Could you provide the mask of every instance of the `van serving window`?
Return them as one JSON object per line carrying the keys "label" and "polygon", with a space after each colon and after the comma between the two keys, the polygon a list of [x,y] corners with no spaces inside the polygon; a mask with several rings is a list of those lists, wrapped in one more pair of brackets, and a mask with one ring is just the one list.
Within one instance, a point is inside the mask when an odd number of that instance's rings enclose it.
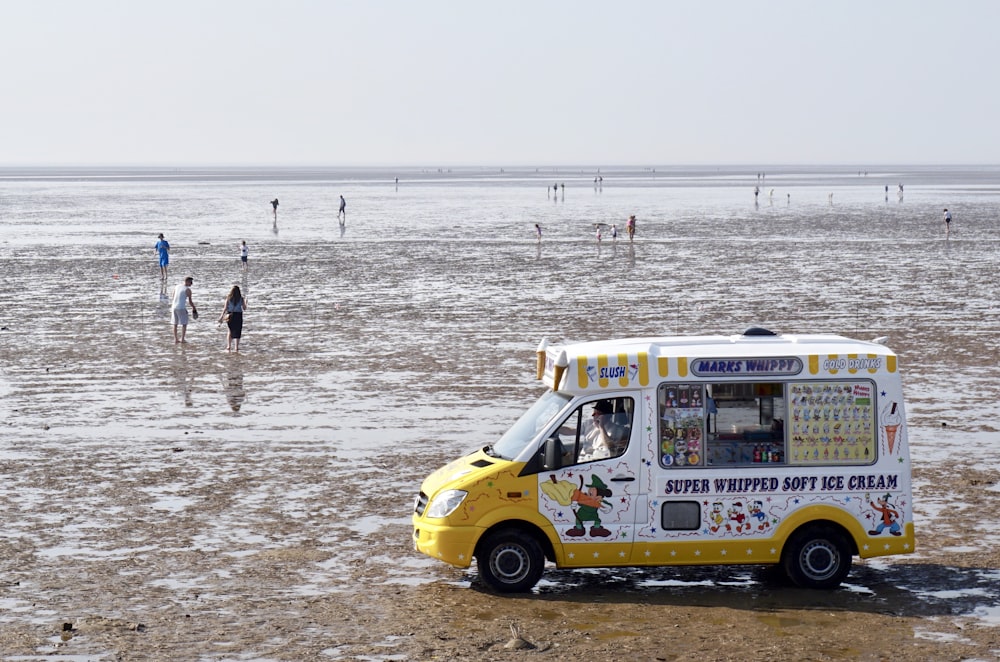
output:
{"label": "van serving window", "polygon": [[659,426],[659,460],[662,467],[810,465],[860,465],[874,463],[878,436],[875,426],[874,384],[866,380],[831,382],[773,382],[761,381],[709,383],[669,383],[660,385],[658,392]]}

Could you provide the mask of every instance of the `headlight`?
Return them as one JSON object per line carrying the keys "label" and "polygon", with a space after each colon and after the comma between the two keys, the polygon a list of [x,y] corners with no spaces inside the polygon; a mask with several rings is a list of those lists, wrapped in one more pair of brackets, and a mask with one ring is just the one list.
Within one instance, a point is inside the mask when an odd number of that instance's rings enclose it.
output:
{"label": "headlight", "polygon": [[464,500],[468,494],[466,491],[458,490],[445,490],[434,497],[425,514],[427,518],[443,518],[449,516]]}

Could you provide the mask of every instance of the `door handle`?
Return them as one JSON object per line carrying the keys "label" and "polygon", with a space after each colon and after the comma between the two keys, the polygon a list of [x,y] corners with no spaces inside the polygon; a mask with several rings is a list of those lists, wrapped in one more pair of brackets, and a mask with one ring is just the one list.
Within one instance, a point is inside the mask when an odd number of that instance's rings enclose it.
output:
{"label": "door handle", "polygon": [[613,482],[631,482],[635,480],[635,478],[633,477],[616,477],[609,479]]}

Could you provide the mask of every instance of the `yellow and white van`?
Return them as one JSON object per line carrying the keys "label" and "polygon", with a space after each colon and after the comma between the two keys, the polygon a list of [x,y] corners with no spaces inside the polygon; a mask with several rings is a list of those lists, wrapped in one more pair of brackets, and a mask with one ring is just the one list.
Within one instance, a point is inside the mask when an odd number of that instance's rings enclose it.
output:
{"label": "yellow and white van", "polygon": [[423,480],[413,516],[415,549],[458,567],[468,567],[475,556],[483,583],[500,592],[528,591],[539,581],[546,558],[560,568],[727,564],[780,564],[793,581],[805,587],[834,588],[848,575],[854,554],[864,558],[913,552],[914,536],[909,450],[902,388],[896,355],[884,345],[832,335],[777,335],[765,329],[753,328],[734,336],[636,338],[538,348],[538,375],[549,388],[496,443],[448,464]]}

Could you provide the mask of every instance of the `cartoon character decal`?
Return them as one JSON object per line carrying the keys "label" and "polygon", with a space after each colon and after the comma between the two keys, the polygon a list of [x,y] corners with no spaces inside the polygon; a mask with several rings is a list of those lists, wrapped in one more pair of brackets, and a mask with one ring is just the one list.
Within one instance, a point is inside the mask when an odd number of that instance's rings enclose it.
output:
{"label": "cartoon character decal", "polygon": [[881,520],[875,529],[868,531],[869,535],[880,535],[887,527],[891,535],[896,536],[902,536],[901,529],[899,522],[900,512],[890,501],[891,495],[887,493],[877,498],[877,504],[871,500],[871,494],[865,494],[865,500],[869,502],[870,506],[880,515],[876,516]]}
{"label": "cartoon character decal", "polygon": [[722,512],[722,502],[713,502],[711,511],[708,516],[710,521],[709,526],[709,530],[714,533],[719,531],[725,520],[725,517]]}
{"label": "cartoon character decal", "polygon": [[756,527],[758,531],[763,531],[771,527],[767,515],[763,509],[763,502],[760,500],[755,500],[748,508],[751,524],[756,523]]}
{"label": "cartoon character decal", "polygon": [[550,481],[542,483],[540,487],[543,493],[561,506],[571,507],[575,521],[573,527],[565,531],[565,535],[572,537],[582,537],[588,534],[586,524],[590,522],[589,536],[604,538],[612,535],[611,531],[602,526],[601,513],[611,513],[615,507],[604,500],[612,496],[612,492],[598,475],[592,473],[589,484],[585,485],[583,475],[579,475],[579,486],[567,480],[558,481],[555,475],[550,475]]}
{"label": "cartoon character decal", "polygon": [[727,512],[729,522],[726,525],[726,530],[739,533],[750,530],[751,524],[747,519],[747,515],[743,510],[743,503],[738,501],[733,503]]}

